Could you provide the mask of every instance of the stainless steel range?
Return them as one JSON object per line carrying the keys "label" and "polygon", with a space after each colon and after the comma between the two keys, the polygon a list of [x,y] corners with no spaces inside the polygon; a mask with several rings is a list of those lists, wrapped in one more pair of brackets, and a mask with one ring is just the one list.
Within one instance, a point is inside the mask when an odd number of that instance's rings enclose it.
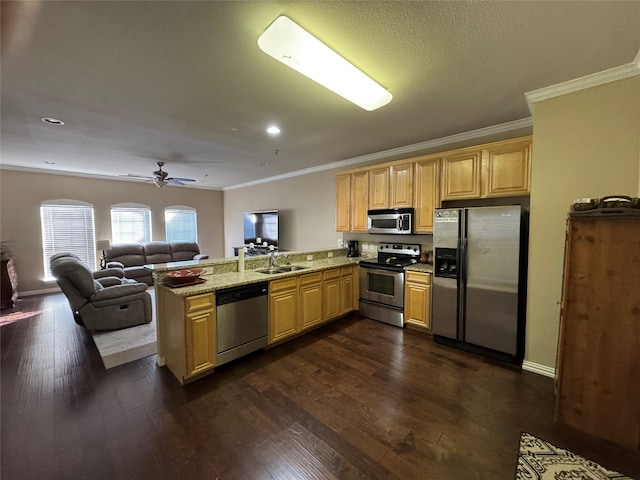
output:
{"label": "stainless steel range", "polygon": [[367,317],[400,327],[404,327],[404,267],[417,263],[422,249],[419,244],[395,244],[381,241],[378,245],[378,255],[376,260],[364,260],[359,263],[360,269],[360,295],[359,310],[361,314]]}

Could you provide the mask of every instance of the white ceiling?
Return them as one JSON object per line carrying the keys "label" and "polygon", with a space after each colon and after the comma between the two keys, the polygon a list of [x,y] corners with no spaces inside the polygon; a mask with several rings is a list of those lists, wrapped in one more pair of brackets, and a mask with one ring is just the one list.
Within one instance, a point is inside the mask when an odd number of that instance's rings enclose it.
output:
{"label": "white ceiling", "polygon": [[[177,1],[128,1],[2,2],[1,167],[123,179],[119,175],[150,175],[160,159],[171,176],[194,178],[199,188],[224,188],[529,117],[524,93],[633,62],[640,48],[640,1],[540,2],[321,1],[317,2]],[[288,16],[378,81],[394,95],[391,103],[373,112],[364,111],[262,53],[255,42],[264,29],[281,13]],[[278,138],[269,137],[264,130],[273,122],[283,130]],[[42,123],[41,117],[56,117],[66,122],[61,128]]]}

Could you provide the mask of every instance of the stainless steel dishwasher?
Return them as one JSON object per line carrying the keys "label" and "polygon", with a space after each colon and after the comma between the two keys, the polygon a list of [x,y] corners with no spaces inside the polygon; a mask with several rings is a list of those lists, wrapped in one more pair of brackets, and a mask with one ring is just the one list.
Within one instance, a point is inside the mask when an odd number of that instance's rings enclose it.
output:
{"label": "stainless steel dishwasher", "polygon": [[217,352],[217,365],[223,364],[265,347],[268,343],[268,282],[261,282],[252,284],[229,288],[216,291]]}

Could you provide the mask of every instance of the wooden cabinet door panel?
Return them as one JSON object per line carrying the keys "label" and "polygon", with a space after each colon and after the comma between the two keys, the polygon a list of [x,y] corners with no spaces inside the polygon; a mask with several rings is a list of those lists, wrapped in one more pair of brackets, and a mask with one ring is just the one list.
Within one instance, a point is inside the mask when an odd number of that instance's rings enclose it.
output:
{"label": "wooden cabinet door panel", "polygon": [[367,211],[369,207],[369,176],[367,170],[362,172],[356,172],[351,174],[351,206],[350,215],[351,225],[350,230],[354,232],[367,232]]}
{"label": "wooden cabinet door panel", "polygon": [[391,167],[390,190],[389,208],[394,208],[413,207],[413,163],[408,163],[406,164],[394,165]]}
{"label": "wooden cabinet door panel", "polygon": [[439,157],[426,157],[415,162],[415,198],[414,205],[415,209],[414,224],[414,229],[415,233],[433,233],[434,221],[434,210],[440,206],[439,191]]}
{"label": "wooden cabinet door panel", "polygon": [[297,333],[298,297],[296,290],[283,290],[269,295],[269,343],[281,340]]}
{"label": "wooden cabinet door panel", "polygon": [[345,314],[350,312],[354,310],[353,299],[354,298],[353,293],[354,282],[351,267],[347,268],[348,274],[342,275],[340,281],[340,314]]}
{"label": "wooden cabinet door panel", "polygon": [[430,319],[431,303],[431,295],[430,274],[425,274],[417,272],[407,272],[407,279],[405,285],[405,322],[425,328],[430,329],[431,327]]}
{"label": "wooden cabinet door panel", "polygon": [[323,298],[324,306],[323,313],[324,321],[327,321],[337,317],[340,315],[340,283],[338,278],[326,280],[325,279],[323,287]]}
{"label": "wooden cabinet door panel", "polygon": [[369,170],[369,209],[382,209],[389,208],[389,189],[390,167],[381,167],[379,168],[374,168]]}
{"label": "wooden cabinet door panel", "polygon": [[487,177],[486,186],[486,196],[501,196],[528,195],[530,191],[531,140],[525,140],[513,142],[504,142],[488,149],[486,155],[487,166],[486,173]]}
{"label": "wooden cabinet door panel", "polygon": [[443,157],[442,162],[442,181],[441,185],[442,200],[473,198],[479,198],[481,194],[481,180],[480,173],[482,154],[482,150],[458,153]]}
{"label": "wooden cabinet door panel", "polygon": [[196,313],[186,315],[186,374],[187,378],[201,373],[207,370],[214,368],[216,355],[215,320],[215,314],[213,310],[204,310]]}
{"label": "wooden cabinet door panel", "polygon": [[322,313],[322,288],[320,283],[301,286],[300,290],[300,305],[301,331],[319,324],[323,322]]}

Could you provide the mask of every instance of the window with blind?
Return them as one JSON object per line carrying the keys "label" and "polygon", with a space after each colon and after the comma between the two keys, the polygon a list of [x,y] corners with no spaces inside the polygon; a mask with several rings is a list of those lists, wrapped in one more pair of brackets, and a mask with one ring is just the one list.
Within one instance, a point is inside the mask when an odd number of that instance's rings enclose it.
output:
{"label": "window with blind", "polygon": [[112,243],[142,243],[151,241],[151,211],[148,206],[136,204],[118,204],[111,207],[111,216],[112,238]]}
{"label": "window with blind", "polygon": [[70,252],[76,254],[86,266],[92,269],[96,270],[96,250],[95,241],[94,210],[92,204],[71,200],[54,200],[41,203],[40,209],[43,251],[44,280],[53,280],[49,265],[49,259],[52,255],[63,252]]}
{"label": "window with blind", "polygon": [[187,206],[170,206],[165,209],[165,228],[167,241],[184,241],[197,242],[197,215],[195,209]]}

